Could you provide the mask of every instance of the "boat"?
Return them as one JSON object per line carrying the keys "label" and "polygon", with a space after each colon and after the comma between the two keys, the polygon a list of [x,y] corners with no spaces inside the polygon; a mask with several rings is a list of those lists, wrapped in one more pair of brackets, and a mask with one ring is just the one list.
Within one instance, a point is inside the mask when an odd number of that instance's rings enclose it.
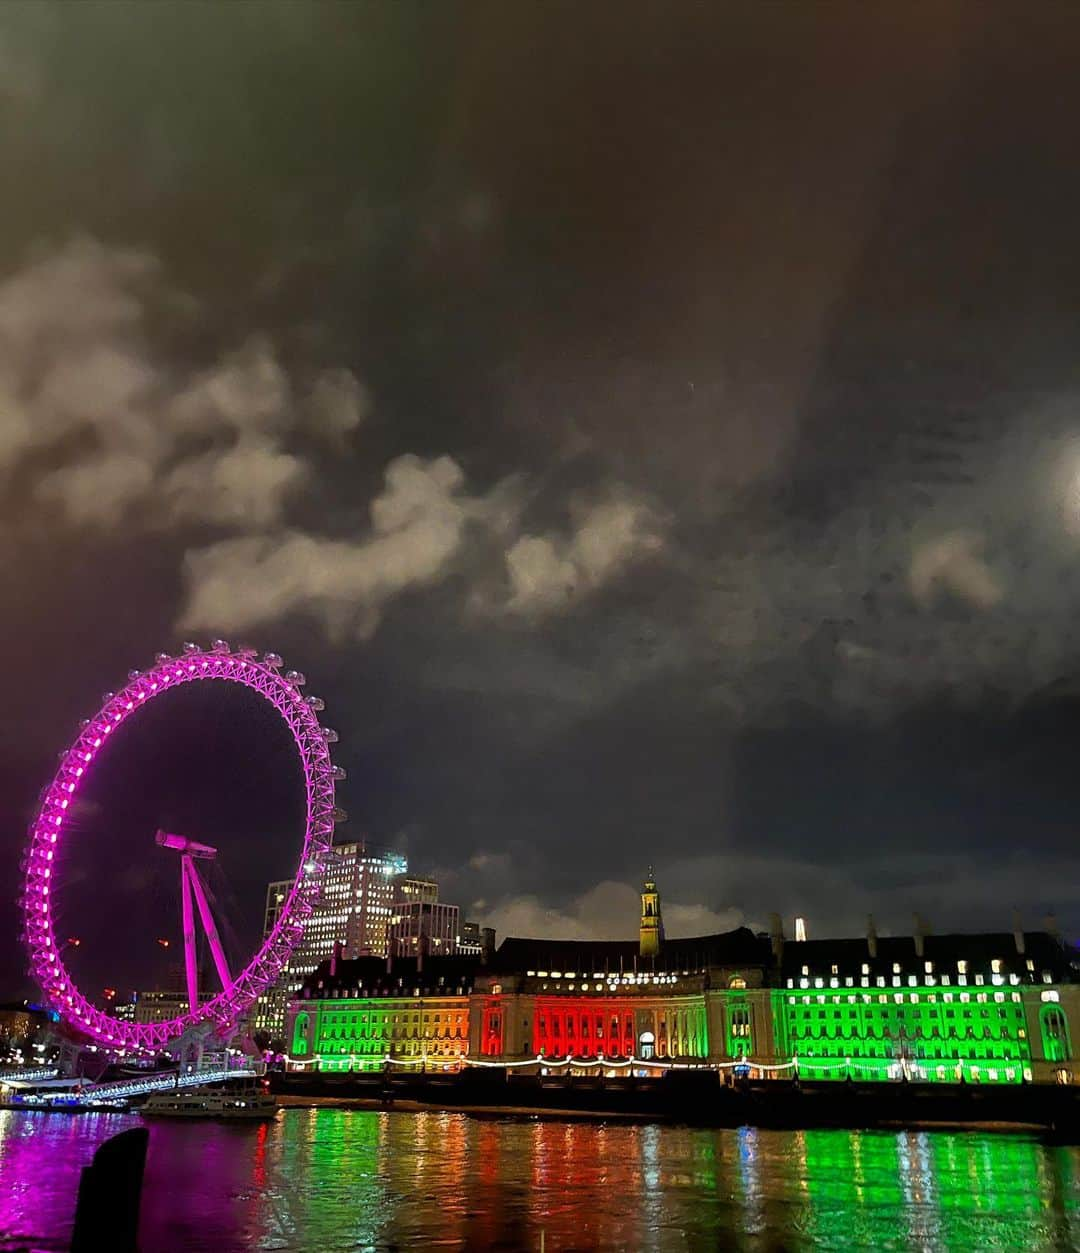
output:
{"label": "boat", "polygon": [[220,1084],[206,1087],[176,1088],[150,1094],[141,1108],[143,1117],[206,1118],[233,1120],[262,1120],[275,1118],[279,1108],[278,1101],[258,1081],[230,1080]]}

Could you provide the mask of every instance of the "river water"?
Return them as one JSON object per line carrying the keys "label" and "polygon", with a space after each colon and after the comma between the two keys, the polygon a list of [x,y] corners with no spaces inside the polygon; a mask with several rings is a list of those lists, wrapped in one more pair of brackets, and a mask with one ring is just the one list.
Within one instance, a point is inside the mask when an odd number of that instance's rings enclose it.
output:
{"label": "river water", "polygon": [[[474,1117],[460,1114],[286,1109],[273,1124],[152,1123],[140,1235],[143,1252],[266,1250],[308,1251],[421,1249],[532,1250],[799,1250],[808,1249],[1028,1250],[1080,1248],[1080,1150],[1048,1146],[1026,1136],[933,1132],[779,1132]],[[79,1172],[101,1140],[141,1121],[134,1115],[0,1112],[0,1248],[65,1249],[69,1236]]]}

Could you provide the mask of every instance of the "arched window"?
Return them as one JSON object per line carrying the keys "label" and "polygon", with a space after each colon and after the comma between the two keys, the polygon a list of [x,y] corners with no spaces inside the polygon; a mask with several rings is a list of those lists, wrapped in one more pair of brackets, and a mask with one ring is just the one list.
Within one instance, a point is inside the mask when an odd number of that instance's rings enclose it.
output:
{"label": "arched window", "polygon": [[1049,1062],[1071,1061],[1071,1045],[1067,1021],[1061,1007],[1055,1004],[1047,1004],[1040,1013],[1040,1023],[1043,1042],[1044,1056]]}
{"label": "arched window", "polygon": [[650,1031],[643,1031],[639,1038],[639,1052],[642,1059],[648,1060],[653,1058],[655,1051],[655,1035]]}
{"label": "arched window", "polygon": [[309,1015],[305,1012],[298,1014],[294,1024],[294,1032],[292,1046],[292,1056],[302,1056],[307,1054],[308,1050],[307,1032],[309,1021]]}

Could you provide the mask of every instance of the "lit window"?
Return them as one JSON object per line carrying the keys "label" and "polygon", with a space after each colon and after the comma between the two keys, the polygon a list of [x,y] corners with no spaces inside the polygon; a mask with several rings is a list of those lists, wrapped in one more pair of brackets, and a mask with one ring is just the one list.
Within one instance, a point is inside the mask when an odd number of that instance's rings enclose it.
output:
{"label": "lit window", "polygon": [[1028,958],[1026,962],[1026,967],[1029,972],[1033,973],[1035,969],[1035,965],[1033,959]]}
{"label": "lit window", "polygon": [[865,976],[870,974],[870,970],[868,963],[863,963],[861,967],[861,974]]}
{"label": "lit window", "polygon": [[1002,974],[1002,963],[1001,959],[992,959],[991,964],[991,970],[993,974]]}
{"label": "lit window", "polygon": [[1060,999],[1058,990],[1044,990],[1041,994],[1041,1000],[1044,1002],[1059,1002]]}
{"label": "lit window", "polygon": [[968,972],[968,962],[965,960],[958,960],[957,965],[957,972],[965,976]]}
{"label": "lit window", "polygon": [[927,975],[933,974],[934,968],[932,961],[926,961],[924,964],[924,970]]}
{"label": "lit window", "polygon": [[808,976],[809,970],[807,965],[802,965],[801,972],[803,976]]}
{"label": "lit window", "polygon": [[832,975],[838,975],[838,965],[833,964],[830,971]]}
{"label": "lit window", "polygon": [[901,967],[899,963],[894,963],[892,968],[894,976],[901,973]]}

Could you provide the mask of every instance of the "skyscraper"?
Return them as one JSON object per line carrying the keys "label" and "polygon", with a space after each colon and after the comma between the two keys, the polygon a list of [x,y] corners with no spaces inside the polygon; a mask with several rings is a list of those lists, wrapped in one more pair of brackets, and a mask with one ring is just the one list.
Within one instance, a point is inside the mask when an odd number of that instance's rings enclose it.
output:
{"label": "skyscraper", "polygon": [[[387,956],[395,892],[394,879],[408,871],[404,856],[360,842],[333,846],[325,873],[322,895],[278,982],[257,1000],[254,1028],[278,1037],[283,1030],[287,1000],[318,965],[332,955],[335,943],[342,943],[344,957]],[[264,939],[274,927],[292,884],[292,880],[269,883],[264,916]]]}

